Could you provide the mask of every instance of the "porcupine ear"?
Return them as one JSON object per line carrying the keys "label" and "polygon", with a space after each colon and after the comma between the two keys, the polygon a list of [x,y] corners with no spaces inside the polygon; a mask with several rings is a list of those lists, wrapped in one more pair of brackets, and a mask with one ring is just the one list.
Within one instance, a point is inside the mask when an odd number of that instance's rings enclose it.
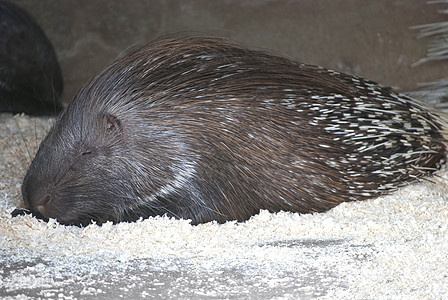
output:
{"label": "porcupine ear", "polygon": [[102,136],[109,142],[106,143],[115,143],[121,140],[122,140],[123,134],[123,128],[120,119],[116,116],[108,113],[104,113],[99,116],[100,117],[99,124],[100,128],[100,132],[102,132]]}
{"label": "porcupine ear", "polygon": [[108,114],[107,113],[101,115],[101,123],[102,129],[105,135],[110,136],[118,136],[122,134],[122,124],[119,118],[114,115]]}

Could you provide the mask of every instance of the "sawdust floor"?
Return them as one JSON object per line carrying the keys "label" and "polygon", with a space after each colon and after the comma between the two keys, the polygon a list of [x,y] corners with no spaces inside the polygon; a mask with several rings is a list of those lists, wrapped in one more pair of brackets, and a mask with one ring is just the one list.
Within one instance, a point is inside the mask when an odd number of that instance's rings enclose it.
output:
{"label": "sawdust floor", "polygon": [[222,225],[211,223],[192,227],[187,221],[153,218],[135,223],[107,224],[100,227],[93,225],[83,228],[61,226],[54,222],[45,223],[27,216],[11,218],[10,211],[21,205],[20,192],[21,180],[37,145],[53,120],[0,114],[0,193],[0,296],[4,299],[239,299],[448,299],[448,174],[443,172],[431,182],[418,183],[400,190],[392,195],[369,201],[343,204],[326,213],[301,215],[290,213],[269,214],[265,210],[245,223],[230,222]]}

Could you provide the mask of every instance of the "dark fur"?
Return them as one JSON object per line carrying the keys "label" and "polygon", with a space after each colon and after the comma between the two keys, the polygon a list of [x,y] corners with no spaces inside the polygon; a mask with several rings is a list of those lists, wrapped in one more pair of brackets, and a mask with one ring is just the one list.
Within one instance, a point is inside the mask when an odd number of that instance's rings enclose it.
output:
{"label": "dark fur", "polygon": [[37,115],[46,114],[54,114],[62,109],[58,102],[63,88],[63,84],[61,72],[54,49],[42,30],[27,12],[10,2],[0,0],[0,112],[24,113]]}
{"label": "dark fur", "polygon": [[[364,79],[294,62],[278,56],[241,48],[223,39],[202,37],[186,37],[153,43],[126,54],[86,84],[60,116],[43,142],[23,182],[22,191],[25,202],[31,209],[65,224],[85,225],[92,221],[133,221],[139,218],[165,214],[172,217],[191,219],[193,224],[211,221],[244,220],[264,209],[274,212],[283,210],[304,213],[325,211],[344,201],[361,200],[376,196],[437,170],[445,160],[446,152],[442,121],[417,103]],[[394,130],[386,133],[386,140],[394,147],[377,145],[385,138],[370,132],[383,123]],[[352,130],[363,133],[373,149],[368,151],[360,146],[358,138],[352,134]],[[324,129],[335,123],[342,133]],[[329,100],[324,97],[341,94],[343,99]]]}

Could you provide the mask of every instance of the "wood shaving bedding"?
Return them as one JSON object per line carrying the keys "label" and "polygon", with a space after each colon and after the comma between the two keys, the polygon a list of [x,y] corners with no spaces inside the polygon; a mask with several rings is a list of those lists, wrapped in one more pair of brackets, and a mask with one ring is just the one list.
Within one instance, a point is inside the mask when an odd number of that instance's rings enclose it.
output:
{"label": "wood shaving bedding", "polygon": [[0,170],[3,175],[0,182],[0,297],[7,299],[114,299],[118,298],[273,299],[366,299],[439,299],[448,298],[448,172],[444,171],[430,181],[421,182],[402,189],[391,195],[368,201],[344,203],[326,213],[314,214],[277,213],[273,214],[263,211],[246,222],[210,223],[193,226],[186,220],[176,220],[158,217],[131,223],[92,225],[85,228],[63,226],[52,220],[46,223],[29,216],[10,218],[10,211],[21,205],[20,186],[26,168],[41,139],[52,123],[52,119],[0,114]]}

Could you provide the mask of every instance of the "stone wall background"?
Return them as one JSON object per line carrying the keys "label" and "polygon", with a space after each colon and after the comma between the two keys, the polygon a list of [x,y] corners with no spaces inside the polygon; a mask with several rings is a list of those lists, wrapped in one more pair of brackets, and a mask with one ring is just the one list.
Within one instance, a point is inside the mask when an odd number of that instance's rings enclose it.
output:
{"label": "stone wall background", "polygon": [[306,63],[315,64],[368,78],[403,91],[415,90],[418,82],[432,81],[445,77],[448,72],[448,63],[433,62],[414,67],[410,65],[424,56],[429,39],[416,40],[417,30],[410,30],[410,26],[443,21],[447,18],[437,11],[448,7],[444,4],[428,4],[422,0],[379,0],[371,1],[349,0],[221,0],[217,1],[209,0],[65,0],[12,0],[25,8],[39,23],[55,47],[63,72],[65,87],[63,102],[69,101],[86,80],[94,75],[130,46],[143,43],[164,34],[180,32],[199,32],[228,37],[250,47],[273,50]]}

